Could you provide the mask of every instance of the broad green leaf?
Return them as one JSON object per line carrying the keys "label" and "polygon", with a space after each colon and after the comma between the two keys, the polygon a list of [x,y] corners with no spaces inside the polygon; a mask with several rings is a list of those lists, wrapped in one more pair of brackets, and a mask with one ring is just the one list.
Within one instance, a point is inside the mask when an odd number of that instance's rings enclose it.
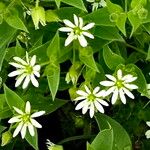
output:
{"label": "broad green leaf", "polygon": [[101,8],[103,9],[98,9],[98,10],[86,15],[86,16],[83,17],[84,21],[88,22],[91,23],[89,22],[93,22],[97,25],[110,26],[115,26],[115,23],[111,22],[109,18],[109,13],[107,9],[108,8]]}
{"label": "broad green leaf", "polygon": [[13,91],[10,89],[5,85],[4,86],[4,90],[6,101],[10,108],[12,108],[14,106],[20,109],[23,109],[25,105],[24,101]]}
{"label": "broad green leaf", "polygon": [[55,100],[55,97],[59,86],[60,76],[60,66],[57,64],[51,64],[47,66],[45,70],[45,73],[47,77],[49,88],[51,92],[53,101]]}
{"label": "broad green leaf", "polygon": [[91,144],[91,145],[94,149],[95,150],[113,150],[113,142],[114,138],[113,135],[114,137],[113,130],[112,128],[108,129],[105,129],[99,132],[98,134]]}
{"label": "broad green leaf", "polygon": [[[131,150],[132,148],[132,144],[130,139],[129,136],[125,130],[119,123],[107,116],[103,114],[97,113],[96,115],[96,119],[99,126],[100,130],[106,129],[108,128],[108,123],[109,123],[113,131],[114,138],[113,142],[113,146],[112,150],[123,150],[127,148],[128,146],[128,150]],[[107,125],[106,127],[103,122],[105,122]]]}
{"label": "broad green leaf", "polygon": [[88,67],[92,69],[97,72],[99,72],[98,67],[97,69],[96,63],[93,56],[93,51],[91,47],[88,47],[84,48],[80,48],[79,55],[80,60]]}
{"label": "broad green leaf", "polygon": [[86,146],[86,150],[96,150],[87,142]]}
{"label": "broad green leaf", "polygon": [[63,2],[67,4],[75,7],[84,11],[87,11],[82,0],[61,0],[61,2]]}
{"label": "broad green leaf", "polygon": [[100,38],[111,41],[122,41],[123,43],[124,40],[121,35],[120,35],[118,31],[115,27],[105,26],[97,26],[95,29],[94,35]]}
{"label": "broad green leaf", "polygon": [[147,0],[132,0],[131,3],[131,8],[134,9],[136,7],[140,5],[145,6],[147,4]]}
{"label": "broad green leaf", "polygon": [[29,32],[25,25],[24,24],[22,20],[23,19],[20,19],[17,13],[18,12],[10,11],[7,13],[6,14],[4,18],[7,23],[12,27],[16,29],[26,31],[24,32]]}
{"label": "broad green leaf", "polygon": [[125,62],[124,58],[118,55],[111,51],[111,50],[108,46],[104,46],[103,51],[103,57],[105,62],[109,69],[110,67],[111,70],[115,70],[116,67],[120,64],[124,64]]}
{"label": "broad green leaf", "polygon": [[49,22],[56,22],[60,21],[59,17],[57,16],[56,11],[52,10],[48,10],[44,13],[46,13],[46,21]]}
{"label": "broad green leaf", "polygon": [[57,61],[59,55],[60,49],[60,44],[59,35],[57,31],[51,42],[47,49],[47,55],[49,58],[51,62],[53,62]]}
{"label": "broad green leaf", "polygon": [[29,134],[29,131],[27,131],[25,138],[30,145],[36,150],[39,150],[38,145],[38,136],[36,128],[34,128],[35,134],[33,137]]}

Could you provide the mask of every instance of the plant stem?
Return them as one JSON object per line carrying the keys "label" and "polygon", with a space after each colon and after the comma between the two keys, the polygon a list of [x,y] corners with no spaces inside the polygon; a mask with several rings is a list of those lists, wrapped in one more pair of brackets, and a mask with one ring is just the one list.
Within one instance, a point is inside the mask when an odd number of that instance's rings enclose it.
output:
{"label": "plant stem", "polygon": [[126,46],[131,48],[137,51],[138,52],[143,54],[147,56],[147,53],[145,52],[141,49],[135,47],[127,43],[126,42]]}
{"label": "plant stem", "polygon": [[128,9],[128,0],[125,0],[125,13],[127,13]]}
{"label": "plant stem", "polygon": [[150,100],[144,105],[143,109],[144,109],[150,104]]}
{"label": "plant stem", "polygon": [[39,0],[36,0],[36,2],[35,6],[38,7],[39,5]]}
{"label": "plant stem", "polygon": [[79,136],[75,136],[67,138],[63,140],[58,143],[60,145],[64,143],[76,140],[85,139],[93,138],[97,135],[81,135]]}

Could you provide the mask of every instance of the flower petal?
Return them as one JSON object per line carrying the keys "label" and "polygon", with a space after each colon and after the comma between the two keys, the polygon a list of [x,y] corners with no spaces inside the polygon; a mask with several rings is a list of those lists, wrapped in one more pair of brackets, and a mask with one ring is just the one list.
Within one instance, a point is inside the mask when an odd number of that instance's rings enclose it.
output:
{"label": "flower petal", "polygon": [[25,123],[22,128],[21,131],[21,135],[22,139],[24,139],[26,134],[27,127],[27,123]]}
{"label": "flower petal", "polygon": [[110,88],[106,91],[105,96],[107,96],[113,92],[114,92],[114,91],[116,88],[116,86],[114,86]]}
{"label": "flower petal", "polygon": [[86,92],[86,93],[91,94],[91,92],[89,88],[85,85],[84,85]]}
{"label": "flower petal", "polygon": [[18,108],[13,106],[14,110],[19,114],[22,115],[25,114],[21,111],[23,110],[18,109]]}
{"label": "flower petal", "polygon": [[35,119],[30,119],[31,122],[33,126],[35,126],[37,128],[42,128],[42,125],[38,123]]}
{"label": "flower petal", "polygon": [[9,64],[17,68],[23,68],[24,70],[25,66],[22,65],[17,63],[11,62]]}
{"label": "flower petal", "polygon": [[38,71],[39,72],[41,67],[39,66],[41,65],[36,65],[33,67],[33,71]]}
{"label": "flower petal", "polygon": [[97,97],[105,97],[106,93],[106,91],[104,90],[102,90],[94,95]]}
{"label": "flower petal", "polygon": [[30,65],[33,66],[34,66],[36,62],[36,55],[35,55],[31,58]]}
{"label": "flower petal", "polygon": [[17,70],[12,72],[7,75],[10,77],[12,77],[17,76],[25,72],[25,70],[23,69],[19,69]]}
{"label": "flower petal", "polygon": [[104,113],[104,110],[102,106],[99,102],[96,101],[94,102],[95,106],[99,112]]}
{"label": "flower petal", "polygon": [[129,97],[132,99],[134,99],[134,95],[128,90],[129,89],[123,88],[124,93]]}
{"label": "flower petal", "polygon": [[85,114],[87,111],[89,107],[89,103],[87,102],[86,102],[83,107],[82,110],[82,114]]}
{"label": "flower petal", "polygon": [[94,39],[94,37],[91,33],[87,32],[82,32],[83,35],[88,37],[92,39]]}
{"label": "flower petal", "polygon": [[132,90],[133,89],[139,89],[137,88],[139,87],[134,84],[124,84],[125,87]]}
{"label": "flower petal", "polygon": [[76,98],[73,100],[76,101],[87,99],[86,98],[85,96],[80,96]]}
{"label": "flower petal", "polygon": [[9,119],[8,123],[13,123],[22,121],[20,120],[20,116],[14,116],[16,117],[11,117],[13,118]]}
{"label": "flower petal", "polygon": [[111,101],[112,104],[115,104],[118,98],[118,90],[117,87],[113,93]]}
{"label": "flower petal", "polygon": [[94,95],[98,93],[96,92],[99,92],[100,88],[98,85],[95,89],[94,87],[93,93]]}
{"label": "flower petal", "polygon": [[90,118],[93,118],[95,110],[94,112],[94,104],[92,103],[91,102],[89,110],[90,116]]}
{"label": "flower petal", "polygon": [[74,28],[75,26],[72,22],[66,19],[65,19],[62,21],[66,24],[65,25],[71,28]]}
{"label": "flower petal", "polygon": [[104,86],[111,86],[115,85],[115,82],[109,81],[101,81],[100,84]]}
{"label": "flower petal", "polygon": [[77,107],[76,105],[75,110],[79,110],[79,109],[83,108],[86,103],[86,100],[83,101],[77,104]]}
{"label": "flower petal", "polygon": [[15,84],[15,87],[18,87],[22,82],[27,75],[25,73],[23,74],[17,78],[17,80]]}
{"label": "flower petal", "polygon": [[87,41],[83,35],[82,34],[79,36],[78,37],[79,42],[82,47],[86,47],[88,43],[87,42]]}
{"label": "flower petal", "polygon": [[94,27],[95,23],[90,23],[88,24],[81,29],[83,30],[88,30]]}
{"label": "flower petal", "polygon": [[150,130],[149,130],[147,131],[146,131],[145,135],[148,140],[150,137]]}
{"label": "flower petal", "polygon": [[126,104],[126,99],[124,93],[122,89],[120,89],[119,92],[120,98],[123,104]]}
{"label": "flower petal", "polygon": [[27,50],[26,52],[26,59],[28,66],[29,64],[29,56]]}
{"label": "flower petal", "polygon": [[122,70],[120,68],[117,72],[117,77],[120,81],[122,78]]}
{"label": "flower petal", "polygon": [[31,112],[31,106],[29,101],[26,102],[25,112],[26,114],[30,114]]}
{"label": "flower petal", "polygon": [[83,27],[83,20],[80,16],[79,18],[79,28],[82,29]]}
{"label": "flower petal", "polygon": [[73,41],[75,36],[73,32],[71,32],[65,41],[65,46],[67,46]]}
{"label": "flower petal", "polygon": [[41,116],[45,114],[45,111],[38,111],[40,112],[36,112],[31,115],[31,118],[35,118]]}
{"label": "flower petal", "polygon": [[13,134],[13,137],[16,137],[22,128],[23,124],[23,122],[20,122],[16,129],[15,130]]}
{"label": "flower petal", "polygon": [[28,65],[24,60],[19,57],[13,57],[14,60],[22,64],[23,65]]}
{"label": "flower petal", "polygon": [[95,99],[100,103],[105,106],[109,106],[109,104],[105,101],[101,99],[97,98]]}
{"label": "flower petal", "polygon": [[88,96],[88,93],[85,92],[81,90],[77,90],[76,93],[79,95],[86,97]]}
{"label": "flower petal", "polygon": [[115,82],[117,81],[115,77],[111,75],[107,74],[105,76],[109,79]]}
{"label": "flower petal", "polygon": [[28,129],[31,136],[34,136],[35,135],[34,128],[32,124],[28,122]]}
{"label": "flower petal", "polygon": [[80,26],[79,25],[78,17],[74,14],[73,13],[74,18],[74,22],[76,26]]}
{"label": "flower petal", "polygon": [[31,81],[32,83],[35,87],[39,87],[39,84],[34,75],[35,74],[31,74],[30,78],[31,76]]}
{"label": "flower petal", "polygon": [[33,72],[33,73],[36,77],[40,77],[40,73],[36,71]]}
{"label": "flower petal", "polygon": [[25,79],[22,87],[23,89],[27,88],[28,85],[30,81],[30,75],[27,75]]}
{"label": "flower petal", "polygon": [[72,28],[68,27],[62,27],[58,29],[59,31],[64,32],[72,32],[74,30]]}
{"label": "flower petal", "polygon": [[150,128],[150,121],[147,121],[146,123]]}

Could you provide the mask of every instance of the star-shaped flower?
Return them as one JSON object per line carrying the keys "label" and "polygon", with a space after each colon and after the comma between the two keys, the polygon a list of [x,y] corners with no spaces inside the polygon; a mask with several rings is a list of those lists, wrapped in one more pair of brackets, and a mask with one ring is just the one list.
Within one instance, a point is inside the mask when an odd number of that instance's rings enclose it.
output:
{"label": "star-shaped flower", "polygon": [[68,36],[65,42],[65,46],[67,46],[74,40],[78,39],[79,42],[82,47],[86,47],[88,43],[87,42],[87,41],[84,36],[86,36],[92,39],[94,39],[94,37],[90,32],[89,34],[88,30],[94,27],[95,23],[90,23],[84,26],[83,19],[81,17],[77,17],[74,13],[74,24],[70,21],[66,19],[62,21],[64,22],[64,24],[68,27],[63,27],[59,28],[59,31],[66,32],[68,32]]}
{"label": "star-shaped flower", "polygon": [[46,111],[42,111],[36,112],[32,114],[31,113],[31,106],[29,101],[27,101],[26,104],[25,108],[25,112],[24,112],[21,110],[15,107],[13,107],[14,109],[18,114],[17,116],[11,118],[8,122],[9,123],[16,123],[18,124],[16,129],[15,130],[13,134],[13,137],[16,137],[19,133],[20,131],[21,133],[22,138],[24,138],[25,137],[27,128],[28,128],[30,135],[33,136],[35,135],[34,127],[38,128],[42,128],[41,124],[38,123],[34,118],[38,117],[46,113],[44,112]]}
{"label": "star-shaped flower", "polygon": [[28,85],[30,81],[31,81],[34,86],[37,87],[39,86],[39,84],[36,78],[35,79],[35,75],[36,77],[40,77],[40,65],[35,65],[36,63],[36,55],[35,55],[30,59],[28,55],[28,52],[26,52],[26,61],[25,61],[19,57],[13,57],[13,59],[17,62],[10,62],[9,64],[17,68],[16,69],[16,70],[8,74],[9,77],[12,77],[17,76],[16,80],[15,87],[17,87],[23,82],[22,88],[24,89],[27,88]]}
{"label": "star-shaped flower", "polygon": [[131,90],[139,88],[138,87],[138,86],[134,84],[131,83],[137,79],[137,78],[130,74],[128,74],[124,76],[122,75],[122,71],[120,68],[117,72],[117,77],[110,75],[107,74],[106,77],[112,81],[103,81],[99,83],[102,85],[107,87],[111,87],[106,91],[106,96],[111,95],[109,94],[113,93],[111,100],[111,103],[114,104],[115,104],[118,98],[120,98],[123,104],[126,104],[126,99],[125,94],[132,99],[134,99],[134,95],[130,92]]}
{"label": "star-shaped flower", "polygon": [[80,96],[73,100],[77,102],[80,101],[82,101],[78,103],[75,109],[76,110],[82,109],[82,113],[85,114],[88,110],[89,108],[89,112],[91,119],[94,115],[95,111],[97,111],[97,110],[102,113],[104,113],[104,110],[102,105],[107,106],[108,106],[108,103],[102,99],[105,97],[105,92],[104,90],[100,91],[100,87],[97,87],[93,89],[95,90],[90,90],[85,84],[84,88],[85,86],[85,91],[81,90],[76,91],[76,93]]}

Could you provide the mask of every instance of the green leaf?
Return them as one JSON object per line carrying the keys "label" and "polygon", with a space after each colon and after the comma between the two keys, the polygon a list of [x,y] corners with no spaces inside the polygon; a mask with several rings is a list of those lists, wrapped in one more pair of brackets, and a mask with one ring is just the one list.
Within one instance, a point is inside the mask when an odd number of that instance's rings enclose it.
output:
{"label": "green leaf", "polygon": [[60,77],[60,66],[57,64],[51,64],[47,66],[45,70],[45,74],[47,75],[48,84],[51,92],[53,101],[54,101],[59,85]]}
{"label": "green leaf", "polygon": [[10,108],[12,108],[14,106],[20,109],[24,109],[25,103],[15,92],[10,89],[5,85],[4,86],[4,90],[6,101]]}
{"label": "green leaf", "polygon": [[59,35],[57,31],[51,42],[47,49],[47,55],[49,58],[51,62],[53,62],[57,61],[60,50],[60,44]]}
{"label": "green leaf", "polygon": [[30,145],[36,150],[40,149],[38,147],[38,136],[36,128],[34,128],[35,134],[34,136],[31,136],[27,130],[27,132],[25,138]]}
{"label": "green leaf", "polygon": [[44,13],[46,13],[46,21],[49,22],[56,22],[60,21],[59,17],[57,16],[56,11],[52,10],[48,10]]}
{"label": "green leaf", "polygon": [[118,31],[115,27],[105,26],[97,26],[95,29],[94,35],[100,38],[111,41],[119,41],[123,42],[124,40],[121,35],[120,35]]}
{"label": "green leaf", "polygon": [[115,70],[116,67],[120,64],[124,64],[125,62],[124,58],[112,52],[110,48],[108,46],[104,46],[103,51],[103,57],[105,62],[109,69],[110,67],[111,70]]}
{"label": "green leaf", "polygon": [[131,7],[132,9],[140,5],[144,5],[143,6],[147,4],[147,0],[132,0],[131,3]]}
{"label": "green leaf", "polygon": [[84,11],[87,11],[82,0],[61,0],[61,2],[63,2],[67,4],[75,7]]}
{"label": "green leaf", "polygon": [[87,142],[86,146],[86,150],[96,150]]}
{"label": "green leaf", "polygon": [[86,15],[86,16],[83,17],[83,19],[87,22],[93,22],[97,25],[110,26],[115,26],[115,24],[114,23],[110,21],[109,17],[109,13],[107,9],[108,8],[101,8],[103,9],[98,9],[98,10]]}
{"label": "green leaf", "polygon": [[85,47],[87,48],[80,47],[79,56],[80,60],[88,67],[92,69],[97,72],[99,72],[98,67],[97,69],[96,63],[93,56],[93,51],[91,47]]}
{"label": "green leaf", "polygon": [[[132,148],[132,144],[130,139],[129,136],[125,130],[119,123],[107,116],[103,114],[97,113],[96,115],[96,119],[99,126],[99,129],[102,130],[108,128],[108,123],[109,123],[113,131],[114,138],[113,142],[113,146],[112,150],[123,150],[127,148],[128,146],[128,150],[131,150]],[[107,140],[106,138],[106,142],[108,143]],[[105,121],[105,125],[104,123]]]}
{"label": "green leaf", "polygon": [[113,133],[113,129],[111,128],[109,129],[105,129],[99,132],[99,133],[93,141],[91,145],[94,149],[95,150],[113,150],[113,142],[114,138],[113,135],[114,137]]}
{"label": "green leaf", "polygon": [[146,60],[150,60],[150,44],[149,47],[148,52]]}
{"label": "green leaf", "polygon": [[7,23],[12,27],[16,29],[26,31],[24,32],[29,32],[25,25],[24,24],[22,20],[22,19],[19,18],[17,12],[11,11],[9,11],[5,16],[4,18]]}

